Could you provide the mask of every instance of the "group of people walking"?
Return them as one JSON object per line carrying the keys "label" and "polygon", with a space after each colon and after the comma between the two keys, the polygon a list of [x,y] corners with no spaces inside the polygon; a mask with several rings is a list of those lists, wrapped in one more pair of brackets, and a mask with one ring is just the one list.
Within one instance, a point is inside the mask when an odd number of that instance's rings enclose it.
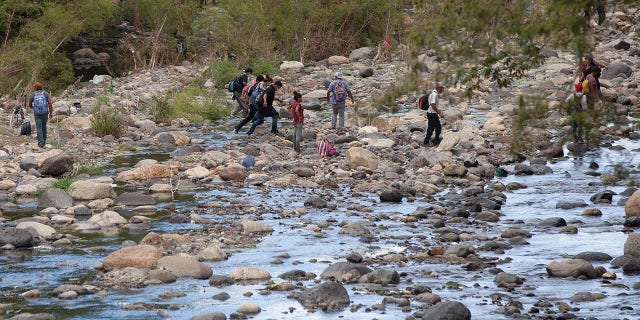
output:
{"label": "group of people walking", "polygon": [[604,64],[596,60],[589,55],[584,58],[580,64],[578,72],[578,82],[574,85],[575,91],[570,94],[565,100],[566,107],[571,116],[571,123],[573,140],[577,143],[586,143],[590,137],[590,131],[594,125],[598,125],[600,112],[595,104],[602,102],[603,98],[599,79],[601,75],[602,69],[608,67]]}

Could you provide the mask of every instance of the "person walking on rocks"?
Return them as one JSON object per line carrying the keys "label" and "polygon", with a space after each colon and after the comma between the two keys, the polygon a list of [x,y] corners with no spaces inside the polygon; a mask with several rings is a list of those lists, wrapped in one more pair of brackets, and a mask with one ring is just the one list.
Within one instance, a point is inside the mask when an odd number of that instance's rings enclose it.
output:
{"label": "person walking on rocks", "polygon": [[253,73],[252,68],[246,68],[242,74],[236,78],[233,82],[233,95],[232,99],[237,101],[238,105],[232,112],[231,115],[232,117],[236,117],[240,111],[246,116],[249,110],[248,105],[243,102],[241,98],[242,98],[242,93],[243,89],[249,82],[249,78]]}
{"label": "person walking on rocks", "polygon": [[53,111],[52,100],[50,94],[43,90],[43,84],[37,81],[34,85],[34,91],[29,100],[29,108],[33,109],[35,122],[37,131],[37,135],[38,147],[43,148],[45,147],[47,136],[47,121],[52,118]]}
{"label": "person walking on rocks", "polygon": [[294,149],[297,153],[301,152],[300,146],[300,142],[302,138],[304,118],[304,109],[302,105],[302,94],[294,90],[293,96],[295,101],[291,104],[290,109],[292,113],[293,117],[293,124],[294,128],[293,137],[293,145]]}
{"label": "person walking on rocks", "polygon": [[594,59],[592,55],[587,55],[580,64],[579,69],[579,79],[578,79],[580,83],[584,81],[587,75],[591,72],[591,68],[595,66],[597,66],[601,68],[606,68],[607,66],[603,63]]}
{"label": "person walking on rocks", "polygon": [[348,96],[353,104],[354,100],[348,82],[344,80],[342,72],[338,71],[335,75],[335,80],[331,82],[328,88],[326,97],[332,106],[332,113],[331,128],[336,130],[336,123],[338,129],[344,128],[344,120],[346,104],[346,99]]}
{"label": "person walking on rocks", "polygon": [[586,116],[585,112],[587,109],[587,103],[585,94],[583,92],[583,88],[581,83],[577,83],[579,84],[575,84],[575,92],[571,93],[565,100],[566,109],[571,116],[572,122],[572,132],[575,143],[583,143],[585,142],[583,134],[586,121]]}
{"label": "person walking on rocks", "polygon": [[248,93],[249,95],[249,112],[247,116],[239,123],[234,127],[234,132],[237,134],[242,127],[248,123],[253,120],[258,110],[255,101],[258,96],[270,85],[273,79],[267,75],[266,77],[262,75],[257,75],[255,87],[250,88]]}
{"label": "person walking on rocks", "polygon": [[428,99],[429,106],[427,110],[427,117],[428,123],[427,132],[425,138],[423,142],[424,145],[432,145],[431,137],[435,130],[435,136],[433,140],[433,145],[437,145],[441,140],[440,133],[441,135],[441,125],[439,117],[443,116],[442,112],[439,108],[439,99],[438,95],[442,93],[444,89],[444,87],[438,84],[435,89],[429,94]]}
{"label": "person walking on rocks", "polygon": [[274,99],[282,103],[282,100],[274,96],[277,90],[283,87],[281,80],[277,80],[271,85],[262,93],[257,97],[256,102],[257,113],[252,123],[251,128],[247,131],[247,135],[252,135],[255,130],[257,126],[263,123],[265,117],[272,117],[271,132],[272,134],[279,135],[279,132],[277,128],[278,120],[279,115],[273,106]]}

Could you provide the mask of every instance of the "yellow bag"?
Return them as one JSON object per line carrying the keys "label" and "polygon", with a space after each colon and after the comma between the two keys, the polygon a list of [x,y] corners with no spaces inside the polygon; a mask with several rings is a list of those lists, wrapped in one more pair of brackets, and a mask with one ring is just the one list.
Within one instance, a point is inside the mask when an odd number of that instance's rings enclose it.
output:
{"label": "yellow bag", "polygon": [[587,94],[591,91],[590,90],[589,80],[585,79],[582,83],[583,91],[583,93]]}

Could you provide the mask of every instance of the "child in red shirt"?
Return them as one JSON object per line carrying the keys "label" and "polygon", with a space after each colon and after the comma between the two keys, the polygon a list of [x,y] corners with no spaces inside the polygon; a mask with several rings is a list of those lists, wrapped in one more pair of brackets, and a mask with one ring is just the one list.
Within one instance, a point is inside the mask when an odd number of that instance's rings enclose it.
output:
{"label": "child in red shirt", "polygon": [[292,103],[290,108],[293,116],[293,124],[294,128],[293,137],[293,142],[294,150],[298,153],[300,153],[300,141],[302,138],[302,134],[304,119],[304,109],[301,103],[302,101],[302,96],[299,92],[295,91],[293,95],[295,101]]}

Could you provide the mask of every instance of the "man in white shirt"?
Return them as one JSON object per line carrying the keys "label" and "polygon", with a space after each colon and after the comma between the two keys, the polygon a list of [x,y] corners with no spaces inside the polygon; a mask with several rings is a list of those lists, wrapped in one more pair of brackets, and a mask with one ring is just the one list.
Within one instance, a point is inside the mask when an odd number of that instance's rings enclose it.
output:
{"label": "man in white shirt", "polygon": [[441,140],[440,136],[441,132],[441,125],[439,117],[443,116],[442,112],[439,108],[439,101],[438,94],[442,93],[445,88],[441,85],[437,85],[435,89],[430,93],[428,99],[429,107],[427,111],[427,115],[428,123],[427,132],[423,144],[425,145],[429,145],[431,141],[431,137],[435,129],[435,137],[433,140],[434,145],[438,144]]}

